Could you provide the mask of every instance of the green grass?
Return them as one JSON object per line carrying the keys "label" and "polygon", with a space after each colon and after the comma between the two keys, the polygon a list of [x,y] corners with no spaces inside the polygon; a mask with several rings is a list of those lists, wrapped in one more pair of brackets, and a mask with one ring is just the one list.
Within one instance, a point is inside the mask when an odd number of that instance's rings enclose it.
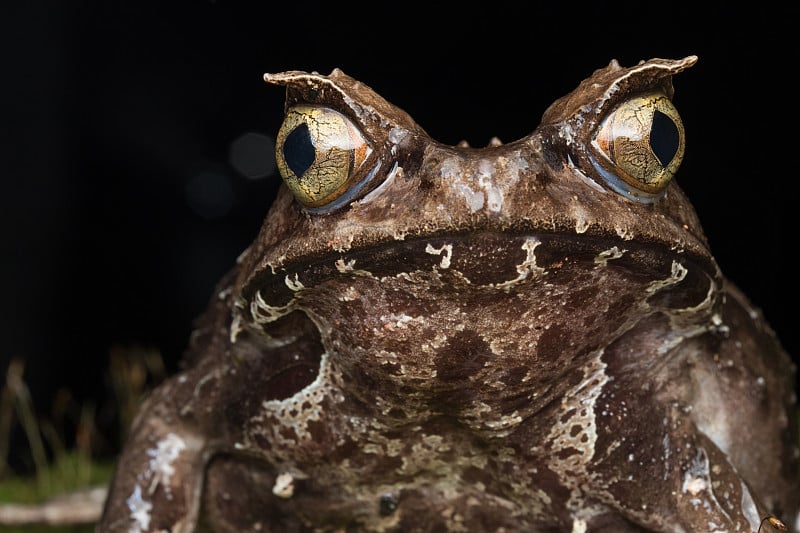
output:
{"label": "green grass", "polygon": [[[52,497],[95,486],[106,486],[111,476],[114,465],[110,462],[94,461],[78,450],[71,450],[65,452],[49,463],[42,475],[32,476],[10,476],[0,481],[0,502],[29,503],[40,503]],[[21,526],[0,526],[0,533],[90,533],[94,531],[94,523],[87,524],[56,526],[41,525]]]}
{"label": "green grass", "polygon": [[106,485],[110,479],[113,469],[113,463],[108,461],[95,461],[78,450],[70,450],[58,456],[53,462],[49,463],[42,476],[33,477],[29,476],[9,476],[0,482],[0,502],[31,503],[41,502],[49,498],[77,490],[100,485]]}
{"label": "green grass", "polygon": [[94,533],[94,524],[83,524],[85,525],[61,526],[0,526],[0,532],[5,533]]}
{"label": "green grass", "polygon": [[[104,411],[114,411],[119,424],[118,438],[109,437],[97,425],[96,410],[92,404],[78,405],[68,391],[59,391],[50,412],[46,415],[36,414],[30,392],[24,380],[24,360],[13,359],[7,368],[5,383],[0,382],[0,490],[0,503],[35,504],[90,488],[107,486],[113,471],[113,461],[107,458],[119,449],[127,430],[144,395],[163,379],[166,374],[161,356],[157,352],[139,349],[113,349],[110,354],[108,371],[114,405],[105,407]],[[94,523],[58,526],[50,525],[12,526],[0,524],[0,533],[81,533],[94,531]],[[14,472],[9,464],[11,435],[14,431],[23,433],[27,443],[23,461],[33,466],[20,474]],[[75,428],[73,435],[64,435],[58,428]],[[102,449],[106,451],[104,459],[98,451]]]}

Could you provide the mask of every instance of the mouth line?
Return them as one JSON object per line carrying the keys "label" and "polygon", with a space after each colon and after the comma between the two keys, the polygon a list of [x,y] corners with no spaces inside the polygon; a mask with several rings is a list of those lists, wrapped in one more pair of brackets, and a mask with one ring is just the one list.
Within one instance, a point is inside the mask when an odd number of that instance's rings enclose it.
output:
{"label": "mouth line", "polygon": [[253,275],[242,288],[241,297],[249,303],[257,294],[275,307],[286,305],[298,290],[310,288],[331,278],[344,275],[370,275],[377,278],[421,271],[458,272],[475,285],[489,285],[500,286],[522,280],[533,273],[559,269],[568,263],[581,263],[588,268],[609,263],[640,272],[656,279],[668,275],[674,262],[688,262],[713,277],[716,270],[711,259],[690,252],[677,250],[662,242],[643,242],[626,240],[617,235],[594,235],[541,231],[512,233],[511,232],[481,232],[433,234],[406,240],[395,240],[340,252],[329,252],[320,256],[310,255],[294,259],[273,273],[270,268]]}

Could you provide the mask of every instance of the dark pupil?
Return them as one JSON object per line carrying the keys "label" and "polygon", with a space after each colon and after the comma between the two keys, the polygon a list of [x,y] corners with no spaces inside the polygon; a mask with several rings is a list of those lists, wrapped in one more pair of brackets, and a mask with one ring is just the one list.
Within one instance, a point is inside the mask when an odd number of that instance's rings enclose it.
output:
{"label": "dark pupil", "polygon": [[299,179],[313,163],[315,159],[315,149],[309,131],[307,124],[303,123],[294,129],[286,138],[284,142],[283,151],[284,158],[289,168]]}
{"label": "dark pupil", "polygon": [[654,113],[653,118],[650,135],[650,142],[651,148],[656,156],[662,164],[665,168],[675,155],[678,149],[679,143],[679,131],[672,119],[657,109]]}

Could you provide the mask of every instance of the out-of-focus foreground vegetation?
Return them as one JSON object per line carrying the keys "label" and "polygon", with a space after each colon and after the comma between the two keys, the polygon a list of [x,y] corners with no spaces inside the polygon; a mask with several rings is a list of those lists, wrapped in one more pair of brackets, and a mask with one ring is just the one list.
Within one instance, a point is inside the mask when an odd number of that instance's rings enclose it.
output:
{"label": "out-of-focus foreground vegetation", "polygon": [[[33,399],[24,378],[25,361],[13,358],[5,370],[5,380],[0,383],[0,533],[88,533],[94,530],[93,516],[99,511],[105,489],[113,471],[114,456],[120,449],[138,406],[147,392],[165,377],[164,361],[156,350],[117,348],[110,351],[107,378],[110,399],[106,405],[79,404],[68,390],[58,390],[48,413],[35,412]],[[59,508],[68,510],[66,515],[60,514],[57,503],[44,512],[41,503],[64,502]]]}

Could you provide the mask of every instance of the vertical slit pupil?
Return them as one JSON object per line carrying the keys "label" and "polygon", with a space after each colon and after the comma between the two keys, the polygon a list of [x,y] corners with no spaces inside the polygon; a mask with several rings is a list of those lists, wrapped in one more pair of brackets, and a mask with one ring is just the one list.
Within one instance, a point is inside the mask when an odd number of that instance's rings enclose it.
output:
{"label": "vertical slit pupil", "polygon": [[285,139],[283,147],[283,154],[287,165],[292,172],[299,178],[304,174],[313,163],[316,156],[316,152],[308,127],[307,123],[302,123],[291,132]]}
{"label": "vertical slit pupil", "polygon": [[674,121],[667,115],[655,109],[652,122],[650,136],[650,146],[656,156],[664,168],[670,163],[677,152],[679,145],[679,131]]}

